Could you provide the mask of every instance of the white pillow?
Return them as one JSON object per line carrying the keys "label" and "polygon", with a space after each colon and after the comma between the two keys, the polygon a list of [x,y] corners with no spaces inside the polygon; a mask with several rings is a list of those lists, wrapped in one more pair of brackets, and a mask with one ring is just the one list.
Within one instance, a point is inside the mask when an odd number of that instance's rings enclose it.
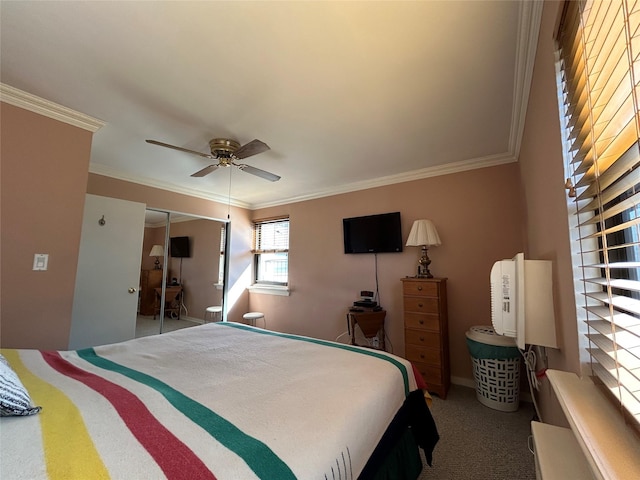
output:
{"label": "white pillow", "polygon": [[28,393],[15,372],[11,368],[7,360],[0,354],[0,416],[24,416],[37,414],[42,409],[39,406],[33,407],[30,397]]}

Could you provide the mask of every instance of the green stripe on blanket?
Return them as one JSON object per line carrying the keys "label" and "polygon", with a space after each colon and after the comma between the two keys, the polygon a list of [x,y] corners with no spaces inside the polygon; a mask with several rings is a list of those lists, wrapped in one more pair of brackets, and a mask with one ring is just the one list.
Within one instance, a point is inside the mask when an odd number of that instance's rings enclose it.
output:
{"label": "green stripe on blanket", "polygon": [[220,443],[234,452],[246,462],[259,478],[284,480],[289,479],[295,480],[295,476],[288,466],[265,444],[243,432],[234,425],[206,407],[152,376],[119,364],[98,355],[92,347],[76,351],[80,357],[98,367],[124,375],[159,392],[174,407],[195,423],[199,425]]}
{"label": "green stripe on blanket", "polygon": [[318,339],[271,331],[258,329],[242,324],[227,322],[219,322],[215,325],[225,326],[250,331],[255,333],[269,335],[307,342],[321,345],[350,351],[364,355],[366,355],[384,360],[392,364],[398,368],[403,378],[406,398],[410,392],[409,385],[409,378],[406,366],[394,358],[388,356],[373,349],[367,349],[350,345],[344,344]]}

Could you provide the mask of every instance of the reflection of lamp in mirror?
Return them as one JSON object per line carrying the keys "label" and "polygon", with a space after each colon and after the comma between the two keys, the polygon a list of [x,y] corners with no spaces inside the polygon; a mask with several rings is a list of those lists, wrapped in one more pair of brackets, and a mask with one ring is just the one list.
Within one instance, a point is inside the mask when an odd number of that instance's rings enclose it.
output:
{"label": "reflection of lamp in mirror", "polygon": [[438,246],[442,244],[434,224],[429,220],[415,220],[407,240],[406,246],[420,246],[422,250],[421,258],[418,263],[418,278],[433,278],[433,276],[428,269],[431,262],[428,256],[427,251],[429,246]]}
{"label": "reflection of lamp in mirror", "polygon": [[159,260],[159,257],[164,257],[164,253],[163,246],[161,245],[153,245],[153,246],[149,255],[155,257],[154,267],[156,270],[160,270],[161,268]]}

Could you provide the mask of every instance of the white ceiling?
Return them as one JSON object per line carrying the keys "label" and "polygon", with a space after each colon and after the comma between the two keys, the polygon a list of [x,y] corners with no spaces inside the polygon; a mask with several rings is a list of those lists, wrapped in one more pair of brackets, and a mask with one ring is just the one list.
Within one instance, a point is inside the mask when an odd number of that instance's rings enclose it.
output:
{"label": "white ceiling", "polygon": [[[103,121],[107,124],[94,134],[90,171],[202,197],[226,201],[230,193],[233,203],[255,208],[516,160],[541,9],[541,1],[477,1],[343,2],[339,1],[69,2],[1,1],[0,6],[0,82]],[[273,183],[233,168],[220,170],[200,179],[189,175],[211,163],[205,158],[144,143],[149,138],[206,153],[210,138],[231,137],[244,144],[257,137],[272,148],[243,162],[283,177]]]}

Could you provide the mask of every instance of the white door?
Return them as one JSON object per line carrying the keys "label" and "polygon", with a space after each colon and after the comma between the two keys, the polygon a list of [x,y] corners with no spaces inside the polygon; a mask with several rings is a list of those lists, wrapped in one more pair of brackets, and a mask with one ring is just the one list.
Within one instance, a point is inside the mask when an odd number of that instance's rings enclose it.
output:
{"label": "white door", "polygon": [[85,204],[73,306],[69,349],[77,349],[118,342],[134,338],[135,333],[140,272],[144,228],[145,204],[87,194]]}

